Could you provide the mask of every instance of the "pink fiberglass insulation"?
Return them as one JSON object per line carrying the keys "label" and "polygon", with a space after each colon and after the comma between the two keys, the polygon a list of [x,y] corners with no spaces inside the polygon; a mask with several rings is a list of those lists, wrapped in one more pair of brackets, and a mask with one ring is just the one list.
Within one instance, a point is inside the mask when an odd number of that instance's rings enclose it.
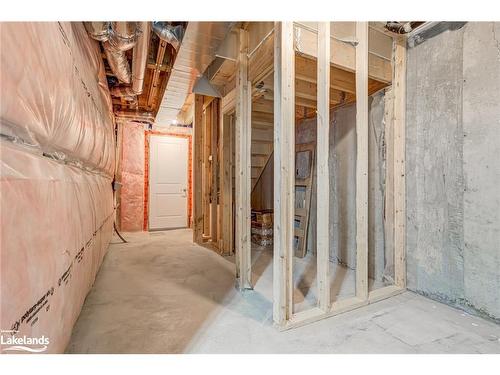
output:
{"label": "pink fiberglass insulation", "polygon": [[[114,215],[112,200],[111,180],[106,177],[83,171],[32,153],[10,142],[1,141],[1,194],[0,203],[2,212],[0,224],[1,232],[1,329],[6,330],[18,330],[16,336],[45,337],[50,340],[47,352],[52,353],[63,352],[69,340],[72,328],[79,314],[87,293],[92,285],[110,240]],[[7,346],[3,345],[2,352],[7,353]]]}
{"label": "pink fiberglass insulation", "polygon": [[111,102],[98,42],[88,37],[82,22],[67,23],[0,23],[1,74],[0,95],[0,130],[2,134],[19,138],[22,142],[40,147],[45,153],[53,154],[57,157],[82,164],[85,168],[98,170],[112,176],[114,168],[114,131]]}
{"label": "pink fiberglass insulation", "polygon": [[127,122],[123,124],[122,162],[121,166],[122,170],[121,211],[121,230],[126,231],[139,231],[143,230],[144,213],[144,195],[145,135],[143,124],[132,122]]}
{"label": "pink fiberglass insulation", "polygon": [[[82,23],[1,23],[0,28],[0,134],[0,188],[1,228],[0,249],[0,273],[1,330],[19,331],[13,336],[39,338],[43,336],[49,340],[47,352],[56,353],[64,351],[86,296],[91,287],[110,241],[114,217],[113,196],[111,185],[114,169],[114,128],[111,103],[98,43],[88,37]],[[1,352],[9,352],[8,346],[2,345]]]}

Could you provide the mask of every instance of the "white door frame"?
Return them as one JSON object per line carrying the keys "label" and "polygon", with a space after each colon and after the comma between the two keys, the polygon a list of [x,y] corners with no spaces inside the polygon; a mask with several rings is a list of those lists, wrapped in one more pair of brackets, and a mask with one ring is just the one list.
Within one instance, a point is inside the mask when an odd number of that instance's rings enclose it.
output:
{"label": "white door frame", "polygon": [[[189,195],[190,191],[189,180],[189,137],[179,136],[174,135],[170,134],[165,134],[152,133],[148,134],[148,138],[149,136],[148,145],[148,166],[149,170],[148,175],[148,213],[147,217],[148,221],[147,225],[148,231],[156,231],[177,229],[190,227],[189,223],[190,215],[188,211],[189,205]],[[151,179],[152,175],[151,160],[152,153],[151,151],[152,137],[167,137],[177,139],[181,139],[187,143],[187,148],[186,158],[187,162],[186,175],[186,193],[187,195],[185,211],[186,211],[186,221],[185,226],[178,227],[172,228],[151,228],[151,215],[152,211],[151,207],[152,195],[152,188]]]}

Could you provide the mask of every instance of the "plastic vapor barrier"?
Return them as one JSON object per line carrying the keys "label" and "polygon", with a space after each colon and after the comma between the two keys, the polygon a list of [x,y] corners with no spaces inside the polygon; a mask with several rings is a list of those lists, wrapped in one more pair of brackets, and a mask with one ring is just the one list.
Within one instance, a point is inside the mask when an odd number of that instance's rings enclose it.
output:
{"label": "plastic vapor barrier", "polygon": [[0,110],[0,132],[4,135],[19,138],[22,142],[39,147],[46,153],[65,160],[79,164],[86,168],[97,170],[112,176],[114,167],[114,133],[111,102],[106,80],[104,66],[100,53],[98,43],[87,36],[86,30],[81,22],[73,23],[1,23],[0,28],[1,67],[0,92],[1,103]]}
{"label": "plastic vapor barrier", "polygon": [[18,336],[40,337],[44,334],[50,341],[48,352],[60,352],[64,350],[86,295],[93,282],[111,237],[114,211],[109,179],[96,174],[85,172],[75,167],[70,167],[44,157],[32,154],[9,142],[1,141],[1,151],[1,250],[1,326],[3,330],[19,330]]}
{"label": "plastic vapor barrier", "polygon": [[0,82],[0,207],[1,211],[0,228],[0,299],[1,305],[0,323],[2,342],[1,353],[38,352],[59,353],[64,352],[86,296],[94,281],[110,241],[114,218],[113,195],[111,185],[114,168],[114,128],[111,103],[98,43],[87,37],[83,23],[1,23],[0,28],[1,71]]}

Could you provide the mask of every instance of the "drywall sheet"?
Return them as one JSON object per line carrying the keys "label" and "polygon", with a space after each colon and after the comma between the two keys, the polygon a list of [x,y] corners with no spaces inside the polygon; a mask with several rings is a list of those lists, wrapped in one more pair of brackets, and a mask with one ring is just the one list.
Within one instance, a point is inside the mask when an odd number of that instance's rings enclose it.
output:
{"label": "drywall sheet", "polygon": [[114,129],[111,103],[103,64],[98,43],[87,36],[83,23],[32,22],[28,23],[0,23],[1,73],[0,98],[0,134],[17,138],[19,141],[39,147],[45,153],[112,176],[114,168]]}
{"label": "drywall sheet", "polygon": [[[0,144],[1,152],[0,202],[2,213],[0,217],[1,277],[0,295],[1,303],[1,329],[18,331],[16,337],[48,338],[47,353],[62,353],[69,340],[72,328],[79,314],[87,293],[93,283],[111,237],[114,213],[110,178],[83,171],[76,167],[71,167],[42,156],[28,152],[25,148],[3,140]],[[9,345],[1,345],[2,353],[8,353]],[[33,345],[34,349],[43,348],[43,345]],[[3,334],[5,342],[7,336]]]}
{"label": "drywall sheet", "polygon": [[142,231],[144,222],[144,189],[145,183],[144,179],[145,167],[145,133],[143,124],[134,122],[127,122],[123,124],[121,176],[122,180],[121,203],[121,230],[126,231]]}
{"label": "drywall sheet", "polygon": [[444,32],[408,50],[406,147],[407,209],[407,268],[408,288],[440,301],[476,312],[500,321],[500,197],[499,192],[500,172],[500,107],[498,103],[498,92],[500,88],[500,51],[499,47],[500,23],[469,22],[461,30]]}

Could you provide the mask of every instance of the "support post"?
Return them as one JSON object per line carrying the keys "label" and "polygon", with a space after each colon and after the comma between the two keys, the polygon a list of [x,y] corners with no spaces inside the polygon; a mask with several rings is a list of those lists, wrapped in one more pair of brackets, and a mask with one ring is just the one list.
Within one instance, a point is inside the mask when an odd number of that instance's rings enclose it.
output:
{"label": "support post", "polygon": [[318,297],[318,306],[325,312],[329,311],[330,307],[329,246],[329,170],[328,162],[329,156],[329,105],[330,61],[330,22],[318,22],[318,33],[317,92],[317,148],[316,152],[317,164],[317,210],[317,241],[317,259]]}
{"label": "support post", "polygon": [[204,110],[203,139],[204,144],[203,149],[204,154],[203,159],[203,204],[203,239],[205,240],[210,237],[210,216],[211,212],[210,207],[210,196],[211,174],[211,165],[210,161],[211,145],[211,107],[207,106]]}
{"label": "support post", "polygon": [[202,194],[203,153],[203,107],[203,96],[201,95],[195,94],[194,105],[193,137],[194,139],[192,147],[193,147],[193,167],[192,172],[193,190],[193,241],[196,243],[202,243],[203,227],[203,217]]}
{"label": "support post", "polygon": [[219,123],[218,114],[218,105],[219,99],[215,97],[210,104],[211,112],[211,153],[211,173],[210,202],[211,200],[210,208],[211,212],[210,217],[210,237],[213,245],[218,246],[218,232],[217,228],[218,224],[218,182],[217,176],[218,176],[219,161],[218,156],[218,127]]}
{"label": "support post", "polygon": [[292,294],[293,290],[292,275],[292,267],[294,223],[295,141],[295,92],[294,41],[293,22],[275,22],[274,41],[274,164],[274,245],[273,268],[273,318],[276,325],[283,326],[293,314],[293,305]]}
{"label": "support post", "polygon": [[363,300],[368,299],[368,22],[356,22],[356,35],[358,42],[356,49],[356,130],[357,140],[356,163],[356,243],[357,247],[356,260],[356,297]]}
{"label": "support post", "polygon": [[240,28],[239,35],[239,56],[237,64],[236,91],[235,161],[235,219],[236,231],[235,235],[237,287],[241,290],[248,289],[252,289],[251,278],[251,259],[250,226],[251,206],[250,208],[251,166],[251,93],[248,80],[248,32]]}
{"label": "support post", "polygon": [[406,260],[405,237],[406,216],[405,201],[406,194],[405,181],[405,128],[406,124],[405,120],[406,68],[406,48],[404,39],[395,40],[394,59],[394,80],[393,84],[394,96],[394,209],[395,211],[394,224],[395,281],[396,286],[402,288],[406,288]]}
{"label": "support post", "polygon": [[221,199],[222,212],[221,235],[221,250],[224,254],[228,254],[232,253],[232,175],[231,158],[232,154],[231,135],[231,117],[227,114],[222,115],[221,138],[222,147],[221,148]]}
{"label": "support post", "polygon": [[394,219],[395,215],[394,208],[394,127],[394,90],[392,86],[385,91],[384,117],[385,129],[384,133],[386,148],[385,193],[384,205],[384,238],[386,258],[388,262],[386,266],[392,266],[393,270],[395,257],[394,248]]}

